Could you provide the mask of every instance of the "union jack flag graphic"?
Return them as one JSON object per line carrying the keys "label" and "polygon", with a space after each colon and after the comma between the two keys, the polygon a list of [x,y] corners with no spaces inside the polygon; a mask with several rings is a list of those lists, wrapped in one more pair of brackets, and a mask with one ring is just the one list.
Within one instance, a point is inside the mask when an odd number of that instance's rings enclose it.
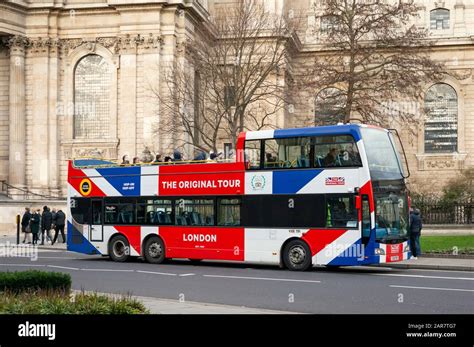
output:
{"label": "union jack flag graphic", "polygon": [[345,183],[345,178],[343,177],[327,177],[325,180],[325,185],[344,185]]}

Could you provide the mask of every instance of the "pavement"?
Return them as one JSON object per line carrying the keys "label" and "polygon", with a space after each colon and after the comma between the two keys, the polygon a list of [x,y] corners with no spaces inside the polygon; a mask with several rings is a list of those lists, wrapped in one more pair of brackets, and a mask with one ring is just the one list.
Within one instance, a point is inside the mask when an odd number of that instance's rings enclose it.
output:
{"label": "pavement", "polygon": [[54,250],[38,247],[36,252],[27,253],[33,250],[32,246],[21,247],[26,253],[22,255],[6,254],[0,258],[0,271],[15,271],[29,269],[37,269],[67,273],[71,274],[73,290],[83,290],[120,295],[131,295],[141,301],[154,313],[235,313],[239,314],[268,313],[319,313],[338,314],[342,313],[389,314],[457,314],[474,312],[474,272],[457,270],[400,268],[388,263],[384,266],[346,267],[335,269],[316,267],[306,272],[293,272],[270,266],[203,261],[198,266],[186,260],[175,260],[162,264],[149,264],[139,259],[124,263],[112,262],[108,257],[83,255],[59,249]]}
{"label": "pavement", "polygon": [[377,265],[373,266],[396,268],[405,269],[419,269],[442,270],[472,271],[474,271],[474,257],[470,258],[450,258],[436,257],[422,256],[417,259],[412,259],[404,261],[393,263],[389,263]]}

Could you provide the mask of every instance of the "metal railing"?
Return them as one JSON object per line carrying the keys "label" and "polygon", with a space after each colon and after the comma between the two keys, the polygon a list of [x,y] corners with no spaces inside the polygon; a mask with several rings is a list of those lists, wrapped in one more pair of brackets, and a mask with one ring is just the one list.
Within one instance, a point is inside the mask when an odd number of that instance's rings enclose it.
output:
{"label": "metal railing", "polygon": [[419,200],[417,201],[413,201],[413,205],[420,210],[422,220],[424,224],[450,224],[467,225],[474,224],[474,200],[458,201],[453,201]]}
{"label": "metal railing", "polygon": [[0,180],[1,186],[0,194],[12,199],[35,200],[35,199],[48,200],[63,200],[65,197],[54,196],[45,194],[35,193],[26,188],[22,188],[14,186],[8,183],[4,180]]}
{"label": "metal railing", "polygon": [[[73,167],[78,168],[87,168],[91,167],[96,168],[124,167],[145,166],[155,165],[164,166],[170,165],[191,164],[200,164],[223,163],[232,163],[237,161],[234,159],[216,159],[194,160],[176,160],[164,161],[156,162],[156,161],[132,163],[126,164],[121,163],[115,159],[101,159],[86,157],[80,157],[76,158],[67,159],[72,161]],[[81,160],[91,160],[110,161],[110,163],[102,164],[79,165],[74,162]]]}

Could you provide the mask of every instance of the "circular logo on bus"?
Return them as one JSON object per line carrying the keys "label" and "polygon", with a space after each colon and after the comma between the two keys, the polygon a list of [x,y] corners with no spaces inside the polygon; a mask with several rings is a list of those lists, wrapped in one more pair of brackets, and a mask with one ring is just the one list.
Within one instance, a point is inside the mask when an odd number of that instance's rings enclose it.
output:
{"label": "circular logo on bus", "polygon": [[265,186],[266,181],[264,176],[262,175],[255,175],[254,177],[253,175],[251,182],[251,186],[253,190],[263,190]]}
{"label": "circular logo on bus", "polygon": [[88,179],[83,179],[80,184],[79,186],[80,192],[83,196],[86,196],[90,194],[92,189],[92,185],[90,180]]}

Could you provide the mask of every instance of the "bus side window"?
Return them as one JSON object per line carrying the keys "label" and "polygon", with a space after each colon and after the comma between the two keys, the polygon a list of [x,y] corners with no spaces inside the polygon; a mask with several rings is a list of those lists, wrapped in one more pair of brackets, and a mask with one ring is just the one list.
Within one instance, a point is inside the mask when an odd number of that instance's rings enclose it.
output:
{"label": "bus side window", "polygon": [[240,211],[241,209],[241,199],[239,198],[232,199],[224,198],[218,198],[218,226],[239,226],[241,223]]}
{"label": "bus side window", "polygon": [[316,136],[312,138],[312,142],[314,149],[314,166],[318,168],[335,167],[361,167],[361,161],[357,146],[352,136],[348,135],[337,135],[335,136]]}
{"label": "bus side window", "polygon": [[327,202],[327,216],[326,227],[346,227],[353,228],[357,227],[357,210],[355,207],[355,198],[353,194],[349,196],[327,196],[326,200]]}
{"label": "bus side window", "polygon": [[92,200],[92,224],[94,225],[98,225],[102,224],[102,200]]}
{"label": "bus side window", "polygon": [[72,217],[76,223],[81,224],[88,224],[89,222],[90,208],[90,204],[91,200],[88,198],[71,198],[71,213]]}
{"label": "bus side window", "polygon": [[264,168],[273,168],[284,167],[285,163],[285,162],[284,158],[279,158],[279,147],[280,147],[276,139],[266,139],[268,140],[264,140],[264,150],[265,154],[264,159]]}
{"label": "bus side window", "polygon": [[245,142],[245,152],[244,150],[245,158],[245,162],[248,163],[248,169],[260,169],[261,165],[261,140],[249,140]]}
{"label": "bus side window", "polygon": [[180,200],[176,200],[175,217],[175,225],[210,226],[214,226],[214,200],[210,199],[192,199],[186,200],[182,199]]}

